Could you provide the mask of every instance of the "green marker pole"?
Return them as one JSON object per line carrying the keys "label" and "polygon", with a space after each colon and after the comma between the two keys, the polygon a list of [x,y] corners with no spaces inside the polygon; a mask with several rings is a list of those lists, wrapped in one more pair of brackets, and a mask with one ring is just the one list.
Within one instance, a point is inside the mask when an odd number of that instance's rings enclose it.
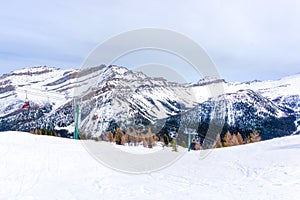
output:
{"label": "green marker pole", "polygon": [[190,152],[191,144],[191,134],[188,134],[188,152]]}
{"label": "green marker pole", "polygon": [[78,139],[79,138],[78,135],[78,130],[79,116],[79,104],[76,104],[76,108],[75,121],[75,126],[74,139]]}

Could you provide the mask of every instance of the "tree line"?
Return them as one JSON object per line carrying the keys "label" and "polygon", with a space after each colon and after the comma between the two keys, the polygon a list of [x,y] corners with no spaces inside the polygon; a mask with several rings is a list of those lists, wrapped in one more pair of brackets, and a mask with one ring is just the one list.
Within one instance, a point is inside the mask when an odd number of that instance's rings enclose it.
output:
{"label": "tree line", "polygon": [[[97,141],[103,140],[115,143],[119,145],[138,146],[142,144],[144,147],[151,148],[158,144],[156,143],[160,141],[163,145],[163,147],[167,147],[171,146],[174,151],[178,151],[178,146],[176,138],[170,138],[166,133],[160,138],[156,136],[157,135],[153,133],[149,127],[147,134],[139,134],[134,130],[127,130],[123,132],[120,128],[117,128],[115,132],[106,132],[104,135],[94,138]],[[235,134],[227,131],[225,135],[221,138],[221,134],[217,134],[217,135],[210,147],[204,147],[207,148],[218,148],[234,146],[262,141],[260,135],[257,131],[252,132],[248,137],[244,138],[242,136],[239,132]],[[60,135],[53,130],[48,130],[45,128],[41,129],[30,130],[31,134],[41,135],[54,136],[60,137]],[[202,150],[203,148],[201,142],[194,142],[194,150]],[[81,134],[79,139],[83,140],[87,139],[86,134]],[[187,148],[187,145],[185,141],[182,141],[181,145],[183,148]]]}
{"label": "tree line", "polygon": [[[228,130],[222,139],[220,134],[218,134],[212,144],[211,148],[218,148],[234,146],[245,144],[247,144],[261,141],[261,137],[259,133],[256,131],[252,132],[248,137],[244,138],[242,136],[239,132],[237,134],[231,133]],[[195,150],[202,150],[203,148],[200,142],[196,142],[195,146]],[[206,148],[208,148],[207,146]]]}
{"label": "tree line", "polygon": [[42,135],[53,136],[60,137],[60,134],[58,134],[53,130],[49,130],[45,128],[41,129],[37,129],[31,130],[30,131],[31,134]]}
{"label": "tree line", "polygon": [[[106,132],[104,140],[115,143],[119,145],[137,146],[141,144],[145,147],[151,148],[157,144],[157,142],[162,142],[165,147],[171,146],[174,151],[178,151],[177,145],[178,146],[176,138],[169,138],[167,134],[164,134],[162,138],[158,138],[156,135],[151,132],[150,128],[146,134],[138,134],[134,131],[128,131],[124,132],[118,127],[115,133],[111,132]],[[221,134],[217,134],[216,138],[213,141],[212,145],[204,148],[218,148],[234,146],[262,141],[260,135],[257,131],[252,132],[248,137],[244,138],[242,136],[239,132],[235,134],[227,131],[225,135],[221,138]],[[202,150],[203,148],[201,142],[194,142],[194,150]],[[181,141],[181,145],[183,148],[187,148],[187,145],[185,141]],[[98,140],[100,139],[95,139]]]}

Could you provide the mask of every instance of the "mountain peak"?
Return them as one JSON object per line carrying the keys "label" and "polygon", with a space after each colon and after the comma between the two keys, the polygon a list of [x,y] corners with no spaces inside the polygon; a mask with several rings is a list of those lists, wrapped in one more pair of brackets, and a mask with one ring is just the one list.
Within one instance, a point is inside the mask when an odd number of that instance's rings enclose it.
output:
{"label": "mountain peak", "polygon": [[213,84],[221,83],[225,83],[227,82],[223,79],[210,77],[204,77],[204,78],[199,80],[197,83],[193,84],[193,86],[203,86]]}
{"label": "mountain peak", "polygon": [[12,72],[12,75],[24,75],[29,74],[27,75],[39,74],[46,73],[54,71],[56,71],[60,70],[60,68],[44,66],[36,66],[32,67],[24,68],[20,70],[16,70]]}

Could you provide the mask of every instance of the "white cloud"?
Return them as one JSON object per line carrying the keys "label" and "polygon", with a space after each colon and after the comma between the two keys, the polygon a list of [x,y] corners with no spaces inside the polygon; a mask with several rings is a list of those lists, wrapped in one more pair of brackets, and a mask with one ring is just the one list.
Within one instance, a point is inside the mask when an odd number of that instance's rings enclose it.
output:
{"label": "white cloud", "polygon": [[46,60],[45,65],[56,65],[60,63],[66,67],[77,65],[79,67],[91,50],[99,43],[116,34],[138,28],[149,27],[167,28],[184,34],[197,42],[206,49],[219,68],[221,75],[230,80],[249,80],[254,78],[267,79],[272,79],[299,72],[300,58],[300,28],[299,24],[300,14],[300,2],[290,0],[282,1],[276,0],[236,1],[223,1],[219,0],[205,1],[132,1],[75,1],[63,2],[58,0],[50,1],[11,1],[3,3],[0,15],[1,30],[0,35],[0,64],[1,68],[0,73],[8,72],[16,66],[25,67]]}

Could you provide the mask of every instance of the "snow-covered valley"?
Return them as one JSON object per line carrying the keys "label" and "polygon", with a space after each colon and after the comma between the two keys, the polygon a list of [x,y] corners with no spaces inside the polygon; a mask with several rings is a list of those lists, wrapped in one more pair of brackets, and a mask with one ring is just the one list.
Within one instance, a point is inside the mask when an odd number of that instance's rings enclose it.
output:
{"label": "snow-covered valley", "polygon": [[21,132],[0,132],[0,199],[136,199],[296,199],[300,199],[300,135],[283,137],[257,143],[239,146],[211,150],[205,157],[201,157],[201,151],[186,152],[180,159],[167,168],[154,172],[136,175],[123,173],[107,168],[95,160],[84,148],[81,141],[54,137],[33,135]]}

